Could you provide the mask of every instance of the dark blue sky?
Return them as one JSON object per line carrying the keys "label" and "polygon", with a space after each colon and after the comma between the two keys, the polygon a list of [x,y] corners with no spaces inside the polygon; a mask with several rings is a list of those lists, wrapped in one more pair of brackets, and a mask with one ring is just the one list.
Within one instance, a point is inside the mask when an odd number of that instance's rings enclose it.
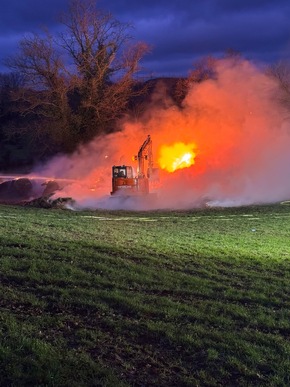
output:
{"label": "dark blue sky", "polygon": [[[195,60],[207,55],[220,56],[229,48],[240,51],[244,57],[257,62],[269,63],[290,57],[290,0],[125,0],[100,0],[96,3],[105,10],[109,11],[119,20],[132,23],[134,27],[133,34],[137,40],[142,40],[152,46],[151,54],[146,56],[142,63],[148,73],[154,75],[186,75],[191,68]],[[67,8],[68,0],[52,0],[48,1],[34,0],[1,0],[0,25],[0,60],[14,53],[21,38],[28,32],[37,32],[43,26],[47,26],[51,32],[56,31],[59,26],[58,15]],[[1,64],[0,71],[5,71],[5,67]]]}

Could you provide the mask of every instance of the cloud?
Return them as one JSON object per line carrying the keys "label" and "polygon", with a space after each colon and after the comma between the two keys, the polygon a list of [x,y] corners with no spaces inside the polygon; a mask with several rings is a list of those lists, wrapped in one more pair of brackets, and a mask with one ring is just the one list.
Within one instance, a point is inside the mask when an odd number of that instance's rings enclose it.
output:
{"label": "cloud", "polygon": [[[135,27],[132,33],[137,39],[149,43],[153,48],[151,54],[144,59],[144,66],[149,72],[158,75],[187,74],[188,69],[196,59],[206,55],[215,55],[220,56],[226,49],[231,48],[240,51],[246,57],[253,60],[261,60],[267,62],[275,61],[282,57],[289,57],[290,47],[290,25],[287,17],[290,13],[290,4],[288,0],[278,0],[274,2],[270,0],[240,1],[221,0],[217,1],[211,0],[202,1],[174,0],[169,1],[161,0],[121,1],[113,0],[109,2],[101,0],[96,3],[102,8],[109,11],[120,20],[132,23]],[[54,32],[58,27],[58,15],[65,10],[68,4],[68,0],[52,0],[48,2],[43,2],[36,0],[3,0],[1,4],[0,23],[0,60],[15,52],[17,38],[29,32],[37,31],[41,26],[45,25]],[[14,43],[9,45],[6,40]]]}

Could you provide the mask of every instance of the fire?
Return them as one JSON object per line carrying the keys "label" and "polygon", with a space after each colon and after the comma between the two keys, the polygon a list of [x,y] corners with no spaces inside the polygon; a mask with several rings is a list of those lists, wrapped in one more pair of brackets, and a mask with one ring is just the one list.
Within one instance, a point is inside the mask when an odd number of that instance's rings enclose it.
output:
{"label": "fire", "polygon": [[195,163],[195,158],[196,154],[194,150],[196,149],[195,143],[185,144],[180,142],[174,144],[170,146],[166,145],[163,145],[160,150],[160,156],[158,160],[159,165],[161,169],[165,169],[169,172],[173,172],[179,169],[187,168]]}

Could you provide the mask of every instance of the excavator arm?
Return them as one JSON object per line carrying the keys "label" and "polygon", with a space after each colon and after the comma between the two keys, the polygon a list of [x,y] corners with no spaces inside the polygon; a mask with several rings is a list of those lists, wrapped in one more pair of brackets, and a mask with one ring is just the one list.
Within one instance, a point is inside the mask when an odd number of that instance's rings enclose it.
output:
{"label": "excavator arm", "polygon": [[[144,142],[140,148],[137,156],[138,164],[138,178],[145,178],[145,177],[149,178],[151,172],[153,167],[152,145],[151,135],[148,135],[146,140]],[[148,162],[148,167],[146,172],[145,170],[145,160],[149,161]]]}

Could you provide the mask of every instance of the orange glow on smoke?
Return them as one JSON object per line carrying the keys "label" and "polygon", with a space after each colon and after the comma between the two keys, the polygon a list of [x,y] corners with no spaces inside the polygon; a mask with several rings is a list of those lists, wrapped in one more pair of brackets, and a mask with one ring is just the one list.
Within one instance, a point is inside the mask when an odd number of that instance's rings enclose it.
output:
{"label": "orange glow on smoke", "polygon": [[159,165],[161,169],[165,169],[169,172],[173,172],[179,169],[187,168],[195,163],[195,158],[196,154],[194,150],[197,147],[192,143],[186,144],[179,142],[170,146],[166,145],[163,145],[160,150],[160,156],[158,160]]}

